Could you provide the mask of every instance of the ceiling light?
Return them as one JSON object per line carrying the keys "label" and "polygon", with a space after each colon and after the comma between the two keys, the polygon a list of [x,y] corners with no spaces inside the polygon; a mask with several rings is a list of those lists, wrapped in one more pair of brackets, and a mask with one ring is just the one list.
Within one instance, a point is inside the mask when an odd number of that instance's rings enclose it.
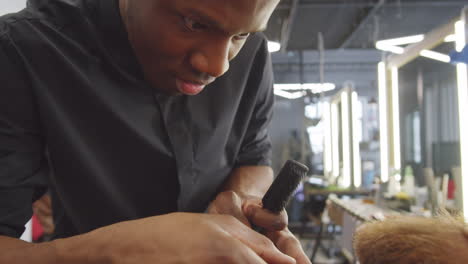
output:
{"label": "ceiling light", "polygon": [[386,51],[398,54],[403,54],[404,52],[404,48],[396,46],[385,44],[387,43],[382,43],[378,41],[377,43],[376,41],[376,48],[383,51]]}
{"label": "ceiling light", "polygon": [[306,83],[302,85],[305,90],[310,90],[314,93],[319,93],[334,90],[336,87],[336,85],[332,83]]}
{"label": "ceiling light", "polygon": [[452,35],[449,35],[444,38],[444,42],[455,42],[456,40],[456,35],[454,34],[450,34]]}
{"label": "ceiling light", "polygon": [[306,94],[305,93],[304,91],[293,92],[289,92],[279,89],[274,89],[274,93],[275,95],[283,97],[289,99],[297,99],[302,97]]}
{"label": "ceiling light", "polygon": [[432,59],[447,63],[450,63],[451,60],[449,55],[448,57],[448,55],[433,51],[429,50],[422,50],[420,53],[421,56]]}
{"label": "ceiling light", "polygon": [[336,85],[332,83],[306,83],[302,84],[298,83],[291,83],[287,84],[274,84],[274,88],[280,90],[309,90],[313,93],[320,93],[330,91],[335,89]]}
{"label": "ceiling light", "polygon": [[421,35],[416,35],[403,37],[399,38],[389,39],[377,41],[377,43],[380,43],[386,45],[395,46],[411,44],[420,42],[421,41],[424,39],[424,35],[420,34]]}
{"label": "ceiling light", "polygon": [[425,36],[421,34],[419,35],[408,36],[404,37],[391,39],[381,40],[376,42],[376,48],[380,50],[386,51],[398,54],[402,54],[404,53],[404,49],[403,47],[399,47],[399,45],[405,45],[410,44],[417,43],[423,40]]}
{"label": "ceiling light", "polygon": [[302,84],[298,83],[291,83],[289,84],[274,84],[274,89],[287,90],[302,90]]}
{"label": "ceiling light", "polygon": [[269,41],[268,42],[268,51],[271,53],[279,51],[281,48],[281,44],[279,42]]}

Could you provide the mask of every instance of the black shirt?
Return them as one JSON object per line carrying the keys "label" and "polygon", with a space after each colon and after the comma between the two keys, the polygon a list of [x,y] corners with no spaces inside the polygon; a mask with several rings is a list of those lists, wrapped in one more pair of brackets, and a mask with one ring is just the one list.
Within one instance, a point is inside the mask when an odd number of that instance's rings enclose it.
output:
{"label": "black shirt", "polygon": [[229,71],[196,96],[168,96],[160,93],[146,82],[129,43],[119,12],[117,0],[29,0],[26,10],[0,18],[0,234],[18,237],[23,231],[23,226],[31,216],[31,203],[44,193],[49,182],[52,194],[57,237],[65,237],[86,232],[115,222],[178,211],[203,212],[233,168],[244,165],[269,165],[271,146],[267,134],[267,126],[271,118],[273,99],[271,64],[263,35],[257,34],[251,36],[237,57],[231,62]]}

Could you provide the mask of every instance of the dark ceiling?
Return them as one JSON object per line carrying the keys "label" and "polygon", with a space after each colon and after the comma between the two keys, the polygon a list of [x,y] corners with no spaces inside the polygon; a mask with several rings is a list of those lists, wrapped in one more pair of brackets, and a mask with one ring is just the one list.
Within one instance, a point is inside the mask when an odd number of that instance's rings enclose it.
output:
{"label": "dark ceiling", "polygon": [[446,23],[459,16],[464,5],[468,5],[468,0],[353,0],[281,0],[270,21],[266,34],[269,39],[281,42],[287,51],[300,50],[318,50],[319,32],[321,32],[325,49],[336,49],[341,48],[364,49],[373,48],[376,40],[425,33],[442,24]]}

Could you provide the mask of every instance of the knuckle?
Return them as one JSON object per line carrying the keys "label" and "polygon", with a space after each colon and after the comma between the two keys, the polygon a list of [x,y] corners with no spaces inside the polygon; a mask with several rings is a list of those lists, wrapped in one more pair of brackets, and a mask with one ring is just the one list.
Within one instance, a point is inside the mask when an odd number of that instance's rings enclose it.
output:
{"label": "knuckle", "polygon": [[294,246],[300,245],[300,242],[292,235],[288,235],[286,236],[282,236],[278,242],[278,244],[282,246],[291,245],[296,245]]}
{"label": "knuckle", "polygon": [[263,238],[258,241],[257,241],[259,248],[259,249],[257,252],[258,256],[262,258],[264,258],[267,253],[267,252],[271,252],[271,250],[276,250],[276,248],[273,242],[270,240],[266,238]]}
{"label": "knuckle", "polygon": [[217,198],[217,200],[224,202],[231,201],[235,200],[237,197],[237,195],[234,191],[230,190],[229,191],[225,191],[219,194]]}
{"label": "knuckle", "polygon": [[225,191],[221,194],[224,194],[222,195],[228,198],[235,198],[237,195],[235,191],[229,190],[227,191]]}
{"label": "knuckle", "polygon": [[210,248],[209,252],[207,252],[210,257],[209,263],[227,263],[225,264],[234,263],[238,263],[238,261],[236,261],[237,257],[241,252],[238,247],[238,245],[228,238],[224,236],[223,241],[223,243],[213,243],[213,244]]}
{"label": "knuckle", "polygon": [[259,245],[264,248],[270,248],[274,247],[274,246],[273,242],[269,239],[265,237],[264,237],[259,240]]}

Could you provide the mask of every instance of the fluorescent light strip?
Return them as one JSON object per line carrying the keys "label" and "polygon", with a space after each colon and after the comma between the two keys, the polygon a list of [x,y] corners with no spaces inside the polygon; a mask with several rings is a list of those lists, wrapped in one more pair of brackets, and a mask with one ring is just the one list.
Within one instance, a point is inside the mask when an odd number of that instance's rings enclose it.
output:
{"label": "fluorescent light strip", "polygon": [[343,159],[342,182],[344,188],[350,187],[351,183],[351,155],[350,134],[349,111],[349,99],[348,92],[344,91],[341,93],[342,127],[342,139]]}
{"label": "fluorescent light strip", "polygon": [[466,45],[465,26],[465,25],[464,21],[457,21],[455,24],[456,43],[456,50],[457,52],[461,52],[465,46]]}
{"label": "fluorescent light strip", "polygon": [[268,46],[268,51],[271,53],[279,51],[281,48],[281,44],[278,42],[270,41],[269,40],[267,44]]}
{"label": "fluorescent light strip", "polygon": [[468,221],[468,155],[468,137],[467,139],[468,128],[467,123],[464,115],[468,109],[467,110],[468,100],[468,90],[467,69],[467,65],[460,62],[457,66],[457,74],[458,96],[459,123],[460,135],[460,157],[462,185],[461,187],[462,191],[463,209],[464,216]]}
{"label": "fluorescent light strip", "polygon": [[334,90],[336,87],[336,85],[332,83],[307,83],[303,84],[304,89],[309,90],[316,93],[324,92]]}
{"label": "fluorescent light strip", "polygon": [[332,145],[332,175],[337,178],[340,174],[340,163],[339,156],[340,158],[339,145],[339,121],[338,108],[337,104],[333,103],[331,105],[331,113]]}
{"label": "fluorescent light strip", "polygon": [[287,90],[309,90],[313,92],[311,93],[318,93],[330,91],[335,89],[336,85],[332,83],[306,83],[302,84],[298,83],[291,83],[287,84],[274,84],[274,88],[276,89]]}
{"label": "fluorescent light strip", "polygon": [[447,63],[450,63],[450,56],[437,52],[429,50],[422,50],[420,53],[421,56],[439,61]]}
{"label": "fluorescent light strip", "polygon": [[408,36],[397,38],[382,40],[376,42],[381,44],[385,45],[394,46],[404,45],[421,42],[423,39],[424,41],[424,35],[422,34],[418,35],[416,35]]}
{"label": "fluorescent light strip", "polygon": [[303,88],[302,84],[298,83],[291,83],[287,84],[274,84],[274,89],[287,90],[303,90]]}
{"label": "fluorescent light strip", "polygon": [[376,44],[376,48],[380,50],[391,52],[397,54],[403,54],[404,52],[404,48],[398,46],[401,45],[405,45],[410,44],[417,43],[423,40],[425,36],[421,34],[419,35],[408,36],[404,37],[391,39],[377,41]]}
{"label": "fluorescent light strip", "polygon": [[455,42],[456,40],[456,35],[454,34],[450,34],[452,35],[449,35],[444,38],[444,42]]}
{"label": "fluorescent light strip", "polygon": [[397,171],[401,169],[401,161],[400,138],[400,131],[399,108],[399,85],[398,68],[394,66],[391,70],[392,75],[391,79],[392,85],[392,109],[393,131],[393,141],[394,167]]}
{"label": "fluorescent light strip", "polygon": [[380,50],[385,51],[391,52],[397,54],[403,54],[404,52],[404,48],[396,46],[390,45],[383,43],[377,42],[376,44],[376,48]]}
{"label": "fluorescent light strip", "polygon": [[331,107],[329,102],[324,102],[323,106],[324,108],[324,124],[325,128],[324,141],[325,150],[324,157],[324,165],[325,175],[328,176],[333,173],[332,172],[333,168],[332,151],[332,138],[331,130],[332,132],[331,125]]}
{"label": "fluorescent light strip", "polygon": [[360,155],[359,140],[358,134],[359,126],[359,122],[357,112],[358,114],[358,105],[359,103],[357,93],[354,91],[351,96],[352,102],[351,100],[352,110],[352,125],[353,133],[352,131],[353,145],[353,172],[354,186],[357,188],[361,186],[362,182],[361,159]]}
{"label": "fluorescent light strip", "polygon": [[[462,195],[463,212],[465,220],[468,220],[468,166],[468,142],[467,134],[468,132],[468,125],[465,121],[464,115],[468,109],[467,110],[468,100],[468,73],[467,64],[459,63],[457,66],[457,75],[458,97],[459,122],[460,136],[460,156],[462,187],[461,185]],[[455,23],[456,45],[456,50],[460,53],[466,44],[465,27],[465,21],[462,20]]]}
{"label": "fluorescent light strip", "polygon": [[386,91],[387,93],[386,85],[387,81],[386,74],[386,66],[384,62],[380,62],[378,65],[378,77],[379,103],[379,113],[380,135],[380,140],[381,174],[381,180],[384,182],[388,181],[389,177],[389,172],[388,149],[388,143],[387,120],[387,100]]}
{"label": "fluorescent light strip", "polygon": [[288,99],[297,99],[303,97],[305,94],[306,93],[302,91],[294,92],[289,92],[278,89],[274,89],[274,94]]}

